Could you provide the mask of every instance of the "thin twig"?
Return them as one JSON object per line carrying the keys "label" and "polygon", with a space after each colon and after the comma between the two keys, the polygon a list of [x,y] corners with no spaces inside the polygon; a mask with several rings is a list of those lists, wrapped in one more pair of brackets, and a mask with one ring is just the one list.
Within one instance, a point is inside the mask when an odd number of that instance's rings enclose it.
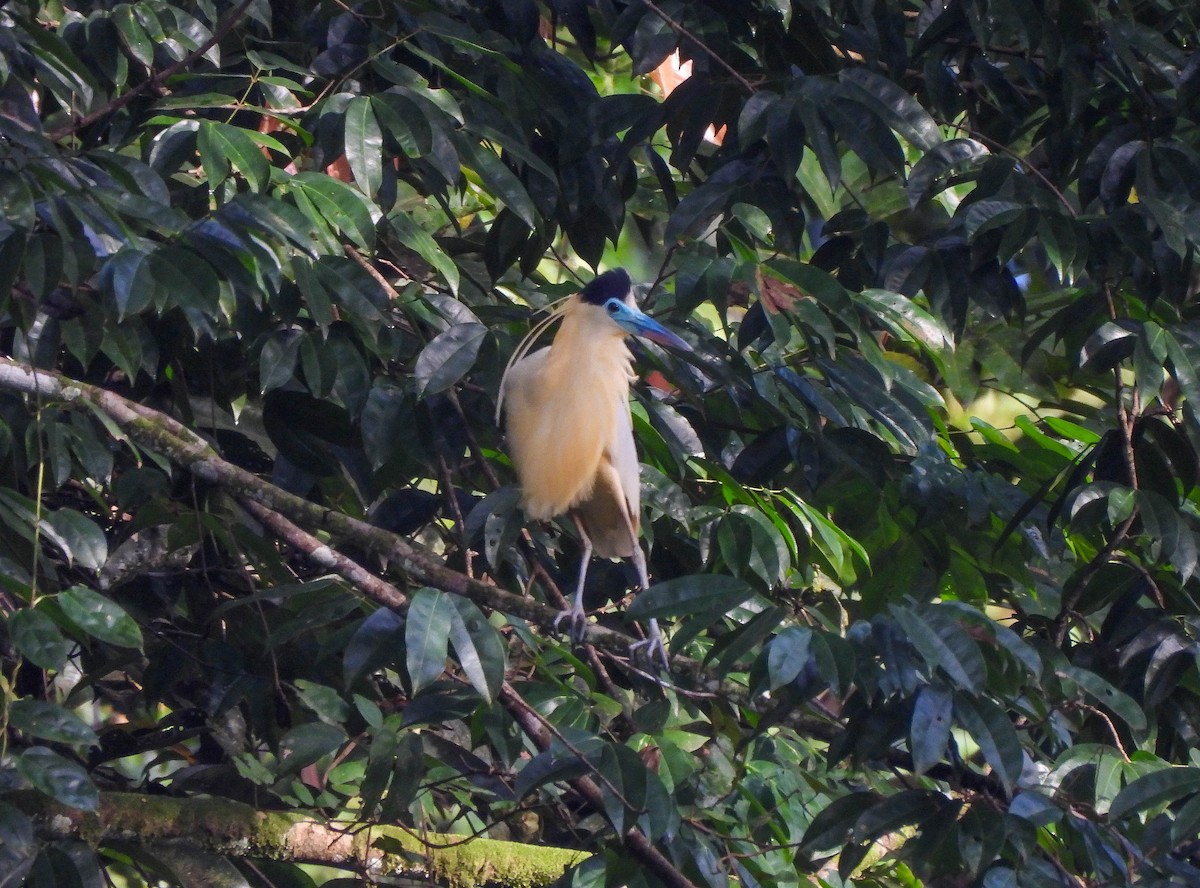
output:
{"label": "thin twig", "polygon": [[[641,830],[634,826],[626,830],[621,839],[626,849],[644,866],[670,888],[697,888],[655,846]],[[509,683],[505,682],[502,686],[498,699],[534,744],[543,751],[550,747],[550,727],[548,722],[521,697]],[[583,776],[570,781],[571,787],[597,812],[605,812],[604,797],[599,785],[589,777]]]}
{"label": "thin twig", "polygon": [[750,94],[756,93],[756,87],[699,38],[670,16],[650,0],[643,0],[645,5],[677,34],[690,40],[727,72]]}
{"label": "thin twig", "polygon": [[255,0],[244,0],[240,4],[229,12],[224,19],[217,24],[209,38],[182,59],[166,68],[94,111],[74,121],[49,135],[52,141],[60,140],[120,109],[151,88],[159,86],[176,74],[185,69],[200,58],[225,37]]}

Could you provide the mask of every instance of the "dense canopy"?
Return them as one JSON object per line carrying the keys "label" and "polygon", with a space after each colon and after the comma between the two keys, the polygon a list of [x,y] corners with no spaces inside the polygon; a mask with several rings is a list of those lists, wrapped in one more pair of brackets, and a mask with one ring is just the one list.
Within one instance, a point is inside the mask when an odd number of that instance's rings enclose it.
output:
{"label": "dense canopy", "polygon": [[[1200,885],[1200,584],[1197,549],[1200,416],[1200,16],[1186,0],[737,0],[406,0],[357,3],[8,0],[0,15],[0,886],[385,884],[394,873],[484,883],[596,886]],[[551,303],[615,266],[631,271],[644,309],[693,345],[689,354],[635,341],[633,425],[641,456],[642,529],[654,585],[636,598],[629,565],[597,560],[585,592],[597,620],[579,648],[550,631],[581,554],[571,521],[528,521],[494,411],[505,362]],[[652,616],[665,628],[672,666],[656,677],[628,649]]]}

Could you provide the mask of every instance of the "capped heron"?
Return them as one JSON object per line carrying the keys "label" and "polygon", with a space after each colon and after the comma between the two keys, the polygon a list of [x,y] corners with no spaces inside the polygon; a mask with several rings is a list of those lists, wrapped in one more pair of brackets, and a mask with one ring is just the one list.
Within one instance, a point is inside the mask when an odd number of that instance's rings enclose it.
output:
{"label": "capped heron", "polygon": [[[587,621],[582,599],[590,557],[632,558],[641,589],[649,588],[646,560],[639,542],[639,463],[634,442],[629,401],[633,359],[623,339],[630,334],[689,351],[690,345],[644,313],[634,303],[630,276],[623,268],[602,273],[531,331],[512,356],[501,382],[497,418],[504,407],[511,456],[521,484],[523,509],[532,519],[547,520],[565,513],[572,515],[584,547],[572,606],[557,617],[555,627],[567,620],[573,642],[581,642]],[[649,620],[649,638],[635,646],[648,646],[647,655],[668,665],[656,619]],[[562,323],[549,347],[528,353],[536,337],[558,317]]]}

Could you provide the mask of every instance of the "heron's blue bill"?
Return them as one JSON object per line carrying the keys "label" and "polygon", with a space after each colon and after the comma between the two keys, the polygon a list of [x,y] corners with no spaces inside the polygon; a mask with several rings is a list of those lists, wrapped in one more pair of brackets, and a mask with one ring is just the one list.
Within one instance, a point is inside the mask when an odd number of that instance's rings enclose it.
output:
{"label": "heron's blue bill", "polygon": [[630,334],[682,351],[692,351],[690,344],[645,313],[619,300],[611,299],[605,306],[613,320]]}

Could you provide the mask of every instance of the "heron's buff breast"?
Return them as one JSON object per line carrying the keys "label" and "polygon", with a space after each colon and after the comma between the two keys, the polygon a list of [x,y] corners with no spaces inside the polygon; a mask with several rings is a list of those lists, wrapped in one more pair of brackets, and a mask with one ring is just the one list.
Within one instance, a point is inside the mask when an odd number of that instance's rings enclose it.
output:
{"label": "heron's buff breast", "polygon": [[506,424],[512,458],[522,484],[524,510],[534,519],[549,519],[578,505],[591,496],[605,451],[610,449],[616,427],[616,409],[627,410],[632,358],[621,337],[589,335],[568,316],[550,348],[536,352],[515,365],[506,388]]}

